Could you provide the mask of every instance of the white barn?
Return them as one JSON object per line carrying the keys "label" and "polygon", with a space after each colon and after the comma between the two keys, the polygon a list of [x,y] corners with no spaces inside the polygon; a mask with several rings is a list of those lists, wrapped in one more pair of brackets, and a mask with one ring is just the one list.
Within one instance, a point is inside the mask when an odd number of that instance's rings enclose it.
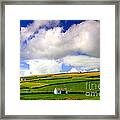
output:
{"label": "white barn", "polygon": [[63,89],[59,89],[55,88],[54,90],[54,94],[68,94],[68,91],[62,88]]}

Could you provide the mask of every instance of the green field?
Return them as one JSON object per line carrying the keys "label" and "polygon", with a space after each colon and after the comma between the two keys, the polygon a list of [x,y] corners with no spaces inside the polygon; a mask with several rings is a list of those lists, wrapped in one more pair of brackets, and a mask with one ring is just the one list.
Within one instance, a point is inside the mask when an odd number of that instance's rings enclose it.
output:
{"label": "green field", "polygon": [[[88,73],[72,73],[54,74],[48,74],[31,76],[21,77],[20,80],[20,99],[23,100],[99,100],[100,98],[100,91],[99,87],[100,83],[100,72],[90,72]],[[55,88],[60,89],[67,89],[65,90],[69,93],[67,94],[54,94],[53,92]]]}

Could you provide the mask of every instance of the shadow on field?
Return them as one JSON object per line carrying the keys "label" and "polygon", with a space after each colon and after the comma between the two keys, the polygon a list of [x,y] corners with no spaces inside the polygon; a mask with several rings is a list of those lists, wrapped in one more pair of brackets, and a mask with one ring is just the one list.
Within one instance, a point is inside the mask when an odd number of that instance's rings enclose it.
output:
{"label": "shadow on field", "polygon": [[[72,83],[85,82],[87,81],[83,80],[83,82],[81,79],[80,81],[70,82],[57,83],[51,84],[46,85],[38,87],[33,87],[32,89],[42,88],[45,87],[55,85],[65,84]],[[99,81],[99,79],[95,80],[89,80],[91,81],[88,80],[87,82],[94,81]]]}

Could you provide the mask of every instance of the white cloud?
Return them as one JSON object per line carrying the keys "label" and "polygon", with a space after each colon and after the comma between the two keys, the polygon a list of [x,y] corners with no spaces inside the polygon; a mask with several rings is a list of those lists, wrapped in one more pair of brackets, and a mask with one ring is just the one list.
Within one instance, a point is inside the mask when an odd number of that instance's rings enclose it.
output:
{"label": "white cloud", "polygon": [[[62,64],[69,65],[67,66],[72,66],[72,69],[68,72],[75,71],[80,71],[84,72],[89,71],[99,71],[100,65],[100,58],[99,60],[100,50],[100,23],[96,21],[86,21],[82,23],[75,25],[72,26],[64,33],[61,32],[63,28],[59,27],[55,27],[52,29],[47,30],[43,29],[38,29],[39,27],[40,26],[45,25],[49,26],[54,24],[57,25],[59,24],[59,21],[53,21],[51,24],[51,21],[34,21],[34,23],[25,28],[21,28],[21,38],[22,40],[27,38],[31,35],[37,30],[38,30],[38,33],[33,35],[35,36],[29,41],[27,41],[27,45],[25,47],[22,43],[21,50],[21,58],[28,59],[32,59],[30,60],[25,60],[26,63],[29,64],[29,70],[25,70],[21,69],[21,75],[30,75],[43,74],[56,73],[60,73],[62,70]],[[89,55],[89,56],[85,55],[81,55],[77,56],[71,55],[71,54],[76,51],[77,51],[85,53]]]}
{"label": "white cloud", "polygon": [[100,53],[100,23],[95,21],[87,21],[83,22],[77,25],[73,25],[66,33],[67,34],[66,36],[70,38],[67,40],[72,40],[73,42],[73,49],[75,49],[86,53],[92,56],[99,57]]}
{"label": "white cloud", "polygon": [[60,67],[62,67],[62,63],[58,62],[54,60],[40,59],[35,59],[33,60],[26,60],[26,63],[29,64],[29,70],[22,70],[21,68],[21,73],[22,77],[24,75],[33,75],[42,74],[59,73],[60,72],[62,68]]}
{"label": "white cloud", "polygon": [[49,27],[51,24],[55,24],[53,25],[56,26],[59,24],[59,21],[52,20],[54,21],[46,20],[34,20],[34,22],[26,27],[21,27],[20,35],[21,39],[22,40],[27,39],[27,38],[31,36],[29,35],[32,35],[35,31],[39,29],[39,27],[43,27],[41,26],[45,25]]}
{"label": "white cloud", "polygon": [[20,72],[20,76],[27,76],[32,75],[30,71],[31,70],[25,70],[21,69]]}
{"label": "white cloud", "polygon": [[80,71],[76,70],[76,68],[70,68],[72,69],[67,72],[69,73],[74,72],[78,72]]}
{"label": "white cloud", "polygon": [[100,68],[98,66],[96,69],[94,65],[94,67],[88,66],[89,67],[85,66],[86,67],[82,66],[83,67],[80,66],[78,67],[74,67],[80,72],[93,72],[100,71]]}
{"label": "white cloud", "polygon": [[[25,49],[23,49],[21,51],[21,58],[30,59],[42,58],[51,59],[57,59],[67,56],[65,55],[70,55],[72,52],[77,51],[83,52],[95,57],[99,57],[100,53],[99,54],[100,50],[100,24],[98,21],[94,21],[90,20],[92,21],[86,21],[82,23],[75,25],[71,26],[65,33],[62,33],[62,28],[58,27],[53,28],[46,31],[45,29],[40,29],[38,33],[39,34],[36,34],[34,38],[31,39],[28,43],[26,47],[21,46]],[[31,35],[32,33],[33,32],[29,33],[28,30],[25,30],[25,34],[24,32],[23,33],[28,37],[30,33]],[[22,31],[25,29],[29,29],[28,28],[24,28]],[[39,23],[34,23],[37,24]]]}
{"label": "white cloud", "polygon": [[92,69],[90,71],[92,72],[96,72],[100,70],[97,68]]}
{"label": "white cloud", "polygon": [[87,69],[99,68],[100,66],[100,59],[99,58],[91,57],[83,55],[79,55],[81,56],[67,56],[63,58],[63,63],[66,65],[70,65],[76,67],[78,69],[84,69],[82,68]]}
{"label": "white cloud", "polygon": [[71,72],[87,72],[100,71],[100,59],[98,58],[88,56],[84,55],[81,55],[77,56],[67,56],[62,59],[63,60],[63,64],[67,65],[68,66],[72,66],[71,70],[68,71],[68,73]]}
{"label": "white cloud", "polygon": [[62,66],[63,64],[67,66],[72,66],[70,71],[69,69],[68,73],[69,72],[77,72],[81,71],[82,72],[99,71],[100,65],[100,63],[99,58],[91,57],[83,55],[78,55],[80,56],[67,56],[61,59],[53,60],[55,59],[49,60],[51,59],[38,59],[28,60],[24,60],[24,64],[25,63],[29,65],[29,69],[25,69],[21,68],[20,72],[21,76],[33,75],[44,74],[51,74],[60,73],[64,71],[62,68]]}

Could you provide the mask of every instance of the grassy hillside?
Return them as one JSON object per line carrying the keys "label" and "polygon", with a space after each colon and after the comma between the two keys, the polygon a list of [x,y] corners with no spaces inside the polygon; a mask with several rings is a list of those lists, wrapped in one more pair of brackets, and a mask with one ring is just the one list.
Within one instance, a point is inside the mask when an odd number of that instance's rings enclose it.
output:
{"label": "grassy hillside", "polygon": [[[23,100],[99,100],[100,98],[99,94],[100,90],[99,91],[100,77],[100,72],[91,72],[87,73],[73,73],[55,74],[40,75],[21,77],[20,80],[20,99]],[[67,89],[68,93],[69,94],[59,94],[57,95],[53,94],[53,92],[55,88],[62,88]],[[25,80],[22,80],[23,79]]]}

